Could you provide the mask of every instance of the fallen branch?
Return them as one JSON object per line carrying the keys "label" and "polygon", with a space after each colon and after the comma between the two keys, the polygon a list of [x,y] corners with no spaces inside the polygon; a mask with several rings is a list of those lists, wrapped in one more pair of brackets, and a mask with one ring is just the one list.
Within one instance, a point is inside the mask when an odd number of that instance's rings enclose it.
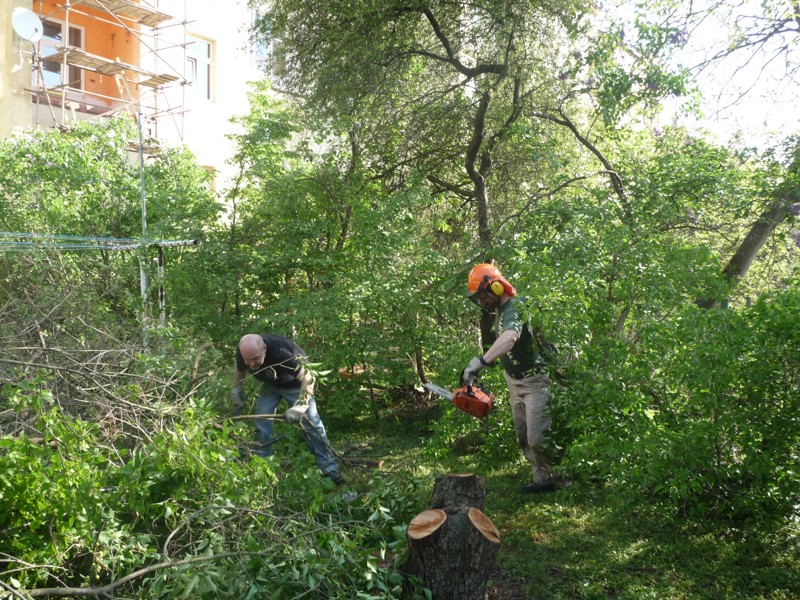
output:
{"label": "fallen branch", "polygon": [[246,551],[240,551],[210,556],[196,557],[174,561],[163,562],[148,566],[101,587],[74,587],[52,588],[41,588],[29,590],[19,590],[24,597],[34,598],[41,597],[111,597],[114,591],[118,588],[135,580],[160,570],[191,564],[206,562],[222,559],[249,556],[266,556],[266,552]]}
{"label": "fallen branch", "polygon": [[[328,444],[328,448],[336,457],[339,461],[345,464],[366,466],[374,468],[379,468],[384,464],[384,460],[378,460],[351,458],[343,456]],[[233,416],[224,418],[221,422],[228,421],[239,421],[263,419],[285,420],[284,414],[262,414],[258,415],[245,415]],[[223,429],[217,424],[213,424],[214,428],[219,430]]]}
{"label": "fallen branch", "polygon": [[219,422],[230,421],[242,421],[246,420],[267,419],[277,419],[284,420],[284,413],[278,413],[276,414],[269,414],[247,415],[242,415],[226,417]]}
{"label": "fallen branch", "polygon": [[25,596],[23,596],[13,589],[13,588],[6,584],[2,581],[0,581],[0,589],[4,589],[5,590],[13,596],[19,598],[23,599],[21,600],[26,600]]}

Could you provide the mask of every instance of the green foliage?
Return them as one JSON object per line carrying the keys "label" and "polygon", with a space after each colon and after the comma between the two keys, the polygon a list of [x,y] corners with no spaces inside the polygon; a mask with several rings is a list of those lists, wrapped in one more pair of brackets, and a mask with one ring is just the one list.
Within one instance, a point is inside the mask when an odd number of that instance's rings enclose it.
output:
{"label": "green foliage", "polygon": [[753,307],[740,311],[684,312],[672,327],[648,326],[635,352],[623,348],[605,349],[618,359],[610,362],[590,380],[587,373],[579,375],[586,383],[572,387],[557,408],[564,413],[576,438],[568,451],[570,465],[586,476],[604,479],[613,493],[630,503],[645,494],[652,502],[661,502],[669,511],[692,516],[737,522],[751,520],[770,527],[783,523],[794,513],[800,494],[795,475],[800,426],[797,415],[798,327],[793,316],[800,300],[796,287],[759,300]]}
{"label": "green foliage", "polygon": [[[208,188],[209,175],[194,163],[194,159],[184,151],[166,148],[144,165],[145,189],[141,190],[141,175],[135,155],[128,150],[129,141],[135,138],[133,122],[125,117],[93,123],[75,121],[64,131],[41,131],[0,141],[0,184],[6,209],[0,212],[0,229],[9,232],[58,235],[66,243],[77,236],[132,239],[142,237],[142,197],[143,191],[148,215],[147,240],[203,239],[206,231],[219,217],[220,207]],[[154,264],[143,250],[138,253],[105,249],[84,249],[76,241],[74,251],[59,250],[46,241],[28,241],[27,245],[16,243],[11,249],[27,252],[5,252],[0,258],[0,268],[6,276],[0,297],[5,301],[24,293],[46,305],[70,298],[78,306],[84,299],[90,308],[75,312],[104,319],[103,312],[129,319],[143,310],[139,290],[139,265],[144,267],[151,281],[159,282]],[[165,253],[169,278],[166,291],[184,294],[189,298],[205,285],[197,282],[191,251],[167,249]],[[157,305],[157,286],[152,285],[150,300]],[[31,282],[41,282],[42,290]]]}
{"label": "green foliage", "polygon": [[[246,331],[272,331],[296,338],[327,377],[317,394],[326,414],[346,424],[336,435],[349,441],[359,423],[378,436],[384,423],[415,434],[411,463],[423,471],[453,463],[501,473],[497,489],[509,491],[508,473],[526,470],[516,444],[499,368],[484,378],[498,402],[483,431],[479,422],[441,401],[426,429],[399,411],[429,415],[415,389],[422,375],[452,388],[462,367],[480,348],[477,311],[464,298],[466,272],[477,261],[493,257],[530,305],[530,318],[560,350],[553,377],[551,450],[583,488],[597,484],[611,508],[678,518],[769,530],[790,521],[798,504],[798,292],[789,275],[798,253],[786,228],[777,229],[745,279],[729,289],[718,273],[763,210],[780,198],[797,201],[796,144],[772,155],[721,148],[678,130],[636,133],[597,125],[623,122],[665,95],[687,93],[685,73],[666,69],[665,53],[684,42],[682,31],[638,20],[633,31],[614,24],[595,36],[587,26],[585,5],[492,2],[476,5],[433,2],[416,8],[393,2],[327,3],[285,0],[260,23],[287,43],[285,79],[310,95],[305,110],[275,99],[266,84],[255,85],[232,160],[239,172],[221,207],[189,152],[166,149],[144,167],[149,237],[201,240],[199,248],[169,249],[165,279],[170,325],[140,331],[139,254],[38,251],[1,257],[4,348],[0,416],[7,435],[0,440],[0,549],[15,561],[2,580],[15,588],[109,583],[144,566],[173,560],[124,592],[139,597],[267,597],[384,598],[426,594],[395,572],[405,549],[403,526],[418,510],[421,484],[408,468],[360,479],[344,492],[321,478],[297,431],[289,429],[278,459],[245,459],[238,453],[250,427],[216,423],[227,404],[234,343]],[[126,148],[132,123],[119,119],[0,143],[0,223],[5,230],[128,237],[141,235],[139,173]],[[586,584],[567,590],[561,597],[600,597],[622,579],[609,570],[583,565]],[[479,431],[483,444],[474,456],[452,459],[451,443]],[[478,182],[489,188],[485,230],[476,228]],[[605,554],[618,569],[638,567],[621,544]],[[730,298],[731,310],[699,311],[699,298]],[[432,30],[431,13],[453,44],[450,58]],[[461,57],[481,67],[481,73],[451,69]],[[620,179],[622,190],[608,186],[609,170]],[[474,150],[476,173],[463,168]]]}
{"label": "green foliage", "polygon": [[[375,405],[345,397],[354,386],[407,386],[415,384],[414,360],[422,351],[422,342],[435,335],[446,341],[448,329],[436,315],[446,303],[439,298],[448,294],[437,277],[451,262],[439,252],[425,249],[425,238],[432,228],[420,228],[416,216],[431,209],[432,201],[416,176],[405,189],[392,191],[371,177],[370,170],[347,160],[346,146],[334,139],[328,140],[329,152],[313,161],[290,144],[289,135],[300,127],[299,116],[270,98],[262,88],[254,90],[252,112],[241,119],[246,131],[238,139],[237,163],[243,165],[240,182],[231,198],[235,207],[230,247],[236,254],[227,297],[248,300],[236,305],[237,319],[228,319],[229,329],[223,336],[231,346],[246,328],[269,330],[295,337],[323,368],[357,375],[346,380],[331,376],[332,398],[346,398],[341,409],[357,414],[371,411]],[[425,352],[440,356],[445,348],[437,343]]]}
{"label": "green foliage", "polygon": [[[0,521],[4,533],[0,538],[0,551],[13,558],[13,577],[22,587],[31,588],[56,581],[77,585],[86,585],[105,580],[110,573],[123,573],[154,555],[152,532],[145,530],[135,531],[122,521],[115,508],[114,494],[105,488],[109,471],[114,471],[112,459],[99,442],[97,426],[62,416],[56,407],[42,411],[40,419],[46,434],[44,440],[36,443],[25,437],[0,439]],[[34,565],[53,565],[47,568],[30,567]]]}
{"label": "green foliage", "polygon": [[[206,412],[189,406],[171,428],[155,433],[147,444],[120,453],[100,442],[98,426],[65,417],[56,409],[44,410],[40,418],[48,434],[43,443],[34,443],[26,437],[0,439],[0,522],[3,526],[0,550],[17,564],[4,576],[7,584],[13,578],[24,590],[59,581],[78,586],[106,584],[137,568],[166,560],[179,561],[174,568],[158,570],[139,587],[138,597],[216,597],[221,591],[240,597],[268,595],[273,598],[290,598],[310,588],[327,598],[374,598],[401,597],[403,579],[394,571],[393,558],[402,552],[401,525],[412,517],[413,505],[407,500],[416,493],[419,484],[412,478],[387,478],[378,474],[363,484],[370,494],[344,494],[321,476],[306,452],[284,448],[284,459],[296,462],[295,468],[278,467],[276,461],[257,458],[241,461],[229,430],[215,431]],[[54,565],[50,570],[35,565]]]}

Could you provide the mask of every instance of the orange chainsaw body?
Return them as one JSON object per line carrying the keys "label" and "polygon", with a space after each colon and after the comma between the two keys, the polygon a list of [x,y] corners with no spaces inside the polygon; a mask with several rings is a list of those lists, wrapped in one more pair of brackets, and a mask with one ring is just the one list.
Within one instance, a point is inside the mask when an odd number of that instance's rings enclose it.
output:
{"label": "orange chainsaw body", "polygon": [[483,417],[489,414],[493,406],[494,398],[492,394],[487,392],[481,387],[474,385],[465,385],[453,391],[452,400],[453,404],[461,410],[475,417]]}

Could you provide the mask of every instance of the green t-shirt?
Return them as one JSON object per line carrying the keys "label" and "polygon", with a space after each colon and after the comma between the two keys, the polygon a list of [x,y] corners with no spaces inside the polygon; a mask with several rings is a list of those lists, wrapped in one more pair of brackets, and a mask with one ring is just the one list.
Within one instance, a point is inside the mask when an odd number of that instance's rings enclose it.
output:
{"label": "green t-shirt", "polygon": [[495,315],[495,329],[498,335],[507,330],[514,330],[519,338],[510,351],[498,358],[506,372],[513,375],[519,375],[525,373],[538,366],[547,364],[538,353],[534,339],[527,324],[523,319],[521,314],[523,302],[519,297],[512,297],[498,308]]}

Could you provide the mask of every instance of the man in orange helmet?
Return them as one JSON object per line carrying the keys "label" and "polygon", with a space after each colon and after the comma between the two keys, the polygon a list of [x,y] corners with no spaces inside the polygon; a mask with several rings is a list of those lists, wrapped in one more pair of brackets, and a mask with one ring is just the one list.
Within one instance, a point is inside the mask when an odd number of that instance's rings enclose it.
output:
{"label": "man in orange helmet", "polygon": [[487,312],[495,314],[495,329],[498,335],[491,347],[481,356],[473,358],[463,373],[464,380],[468,380],[499,360],[503,367],[517,440],[526,459],[530,462],[532,470],[532,482],[520,489],[526,493],[546,492],[569,485],[569,481],[554,475],[541,446],[550,423],[547,407],[550,396],[550,381],[545,369],[547,362],[538,350],[536,341],[527,323],[521,316],[522,302],[514,288],[494,265],[483,263],[474,267],[468,275],[468,298]]}

